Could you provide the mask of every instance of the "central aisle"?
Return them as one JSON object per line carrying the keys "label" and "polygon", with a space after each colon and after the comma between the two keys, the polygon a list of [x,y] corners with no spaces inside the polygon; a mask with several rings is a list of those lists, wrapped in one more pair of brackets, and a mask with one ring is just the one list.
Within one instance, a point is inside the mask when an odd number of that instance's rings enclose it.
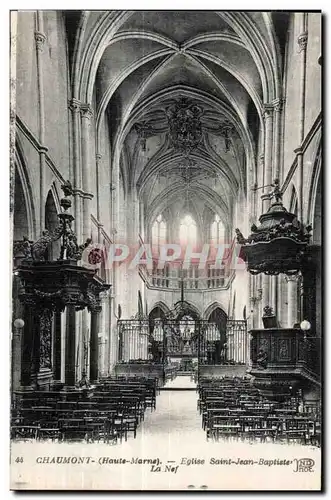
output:
{"label": "central aisle", "polygon": [[202,429],[200,412],[197,409],[197,393],[194,391],[175,391],[162,391],[157,397],[156,410],[152,412],[147,412],[145,418],[137,432],[137,439],[153,440],[156,436],[158,445],[161,440],[166,440],[168,444],[176,446],[188,440],[193,440],[196,442],[206,441],[205,433]]}
{"label": "central aisle", "polygon": [[165,388],[170,389],[196,389],[197,385],[191,377],[186,375],[178,375],[172,380],[167,380],[164,386]]}

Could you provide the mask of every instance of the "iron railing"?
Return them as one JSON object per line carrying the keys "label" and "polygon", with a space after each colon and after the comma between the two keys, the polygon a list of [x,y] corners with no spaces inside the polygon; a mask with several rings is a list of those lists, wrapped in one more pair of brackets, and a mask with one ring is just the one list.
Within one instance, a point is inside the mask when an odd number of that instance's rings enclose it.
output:
{"label": "iron railing", "polygon": [[236,320],[228,319],[226,326],[227,350],[227,361],[232,363],[239,364],[246,364],[249,354],[249,347],[247,333],[247,320]]}
{"label": "iron railing", "polygon": [[226,331],[221,331],[218,325],[206,320],[185,317],[181,319],[157,319],[153,320],[143,319],[118,320],[119,354],[120,362],[133,363],[161,363],[167,366],[180,358],[194,358],[198,364],[242,364],[247,362],[247,326],[245,320],[228,320]]}

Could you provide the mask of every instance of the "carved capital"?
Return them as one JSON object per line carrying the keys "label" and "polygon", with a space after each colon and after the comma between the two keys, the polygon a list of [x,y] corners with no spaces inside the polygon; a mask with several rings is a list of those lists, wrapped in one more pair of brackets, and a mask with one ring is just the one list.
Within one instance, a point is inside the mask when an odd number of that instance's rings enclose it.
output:
{"label": "carved capital", "polygon": [[282,111],[283,105],[283,99],[278,98],[273,101],[274,111],[278,113]]}
{"label": "carved capital", "polygon": [[93,110],[90,104],[81,104],[81,106],[80,110],[82,118],[85,118],[89,120],[93,115]]}
{"label": "carved capital", "polygon": [[80,113],[82,104],[81,101],[78,100],[74,98],[72,98],[71,100],[70,98],[68,105],[69,105],[69,109],[74,113]]}
{"label": "carved capital", "polygon": [[272,118],[274,108],[273,104],[267,103],[263,105],[263,117],[265,120],[269,118]]}
{"label": "carved capital", "polygon": [[262,194],[260,198],[261,198],[262,201],[270,200],[270,193],[264,193],[266,194]]}
{"label": "carved capital", "polygon": [[101,301],[101,302],[105,300],[109,297],[109,290],[107,290],[99,293],[99,297]]}
{"label": "carved capital", "polygon": [[285,275],[285,279],[287,283],[292,282],[298,283],[299,281],[299,275]]}
{"label": "carved capital", "polygon": [[91,312],[95,314],[100,314],[102,311],[102,305],[98,303],[99,304],[90,307]]}
{"label": "carved capital", "polygon": [[306,49],[308,41],[308,31],[301,33],[298,37],[299,52],[301,52]]}
{"label": "carved capital", "polygon": [[46,38],[45,34],[37,31],[35,33],[35,37],[36,47],[38,51],[42,52],[43,50],[46,39]]}

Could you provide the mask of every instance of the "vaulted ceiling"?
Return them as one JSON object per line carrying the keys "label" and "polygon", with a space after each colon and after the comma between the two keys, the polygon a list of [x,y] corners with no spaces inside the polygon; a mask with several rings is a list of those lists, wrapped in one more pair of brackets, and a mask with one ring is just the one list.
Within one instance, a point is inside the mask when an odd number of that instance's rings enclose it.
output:
{"label": "vaulted ceiling", "polygon": [[[259,134],[263,132],[263,104],[277,98],[279,93],[282,58],[280,27],[285,20],[269,13],[257,12],[167,11],[108,11],[95,11],[85,14],[78,26],[81,41],[76,44],[74,87],[86,102],[94,100],[96,107],[97,127],[99,131],[104,118],[109,122],[111,149],[120,162],[123,177],[131,189],[137,189],[138,195],[144,200],[151,218],[180,200],[184,205],[188,200],[199,211],[204,206],[211,208],[229,221],[233,210],[233,201],[239,192],[243,193],[254,183]],[[188,149],[179,146],[180,139],[193,142]],[[168,112],[177,109],[171,120]]]}

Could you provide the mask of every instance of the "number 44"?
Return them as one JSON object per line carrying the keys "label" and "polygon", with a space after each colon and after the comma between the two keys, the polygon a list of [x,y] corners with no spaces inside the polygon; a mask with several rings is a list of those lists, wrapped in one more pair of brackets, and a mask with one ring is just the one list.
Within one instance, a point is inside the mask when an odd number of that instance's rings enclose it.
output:
{"label": "number 44", "polygon": [[16,457],[15,462],[18,463],[23,463],[24,459],[23,461],[23,457]]}

